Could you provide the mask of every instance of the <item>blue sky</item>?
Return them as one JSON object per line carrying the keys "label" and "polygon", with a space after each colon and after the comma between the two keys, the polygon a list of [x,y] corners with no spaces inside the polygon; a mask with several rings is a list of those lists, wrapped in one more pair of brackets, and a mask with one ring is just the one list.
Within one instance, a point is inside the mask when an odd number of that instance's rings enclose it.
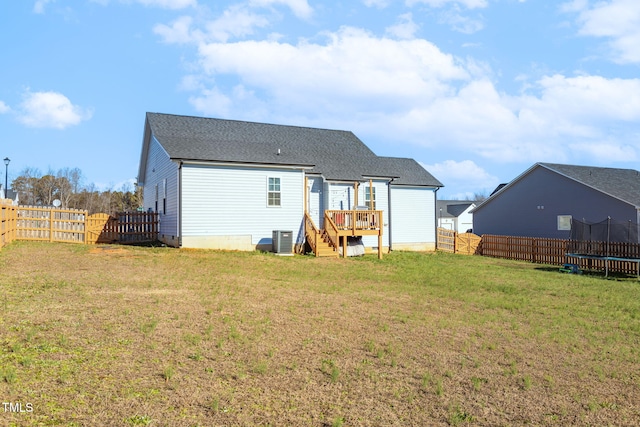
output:
{"label": "blue sky", "polygon": [[350,1],[274,0],[221,1],[193,0],[24,0],[2,2],[0,17],[0,158],[10,157],[9,180],[29,166],[43,172],[69,167],[80,167],[87,183],[117,190],[137,176],[145,112],[160,112],[354,131],[377,155],[415,158],[445,185],[438,198],[463,198],[478,193],[489,193],[500,183],[509,181],[538,161],[640,169],[640,4],[637,0],[559,1],[525,0],[372,0]]}

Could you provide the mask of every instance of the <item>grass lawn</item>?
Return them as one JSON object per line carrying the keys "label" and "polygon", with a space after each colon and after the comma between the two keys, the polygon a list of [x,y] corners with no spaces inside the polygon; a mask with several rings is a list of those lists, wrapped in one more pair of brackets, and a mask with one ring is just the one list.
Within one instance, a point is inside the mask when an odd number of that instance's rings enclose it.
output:
{"label": "grass lawn", "polygon": [[0,425],[131,426],[260,426],[593,425],[640,425],[640,283],[635,277],[625,278],[561,274],[556,267],[481,257],[393,252],[380,261],[374,256],[343,260],[177,249],[14,242],[0,252]]}

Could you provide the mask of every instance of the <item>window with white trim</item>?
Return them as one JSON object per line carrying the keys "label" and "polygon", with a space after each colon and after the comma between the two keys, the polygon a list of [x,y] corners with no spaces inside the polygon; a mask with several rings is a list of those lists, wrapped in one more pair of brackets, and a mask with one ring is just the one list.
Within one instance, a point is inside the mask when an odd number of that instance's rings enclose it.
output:
{"label": "window with white trim", "polygon": [[281,179],[278,177],[268,177],[267,202],[268,207],[277,207],[281,206]]}
{"label": "window with white trim", "polygon": [[366,186],[365,189],[365,205],[371,210],[375,210],[375,206],[376,196],[375,192],[376,188],[374,187]]}

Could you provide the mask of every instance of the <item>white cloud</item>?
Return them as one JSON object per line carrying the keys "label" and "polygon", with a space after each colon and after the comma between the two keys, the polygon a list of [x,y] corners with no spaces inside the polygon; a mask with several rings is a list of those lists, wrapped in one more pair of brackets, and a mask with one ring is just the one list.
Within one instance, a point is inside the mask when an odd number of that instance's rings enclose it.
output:
{"label": "white cloud", "polygon": [[253,35],[256,29],[265,27],[269,25],[269,21],[263,16],[253,12],[245,6],[241,5],[233,5],[224,11],[220,17],[214,20],[209,21],[204,24],[205,30],[194,28],[194,19],[189,16],[183,16],[178,18],[169,25],[161,24],[156,25],[153,29],[154,33],[162,37],[163,41],[167,43],[183,44],[192,43],[202,43],[210,41],[221,42],[226,42],[233,38],[242,38],[248,36]]}
{"label": "white cloud", "polygon": [[299,18],[303,19],[307,19],[312,16],[313,10],[306,0],[250,0],[249,3],[252,6],[264,7],[268,7],[279,4],[284,5],[290,8],[293,13]]}
{"label": "white cloud", "polygon": [[[124,2],[129,3],[133,1],[148,7],[156,7],[173,10],[183,9],[189,7],[195,7],[198,5],[197,0],[120,0],[120,2]],[[89,0],[90,2],[97,3],[106,7],[112,0]],[[46,1],[56,1],[54,0],[43,0]]]}
{"label": "white cloud", "polygon": [[9,113],[7,112],[11,111],[10,107],[4,103],[4,102],[0,100],[0,114]]}
{"label": "white cloud", "polygon": [[441,13],[439,17],[439,21],[450,26],[454,30],[464,34],[472,34],[481,30],[484,28],[484,24],[481,19],[472,18],[461,14],[457,7],[451,10]]}
{"label": "white cloud", "polygon": [[362,0],[363,4],[368,7],[375,7],[379,9],[383,9],[390,5],[391,0]]}
{"label": "white cloud", "polygon": [[572,144],[571,149],[575,151],[584,153],[591,158],[596,159],[600,162],[610,163],[624,161],[638,161],[638,148],[627,144],[623,144],[617,141],[611,141],[603,140],[586,143],[578,143]]}
{"label": "white cloud", "polygon": [[597,2],[592,7],[585,0],[577,0],[564,4],[561,9],[566,12],[578,12],[578,22],[581,27],[579,31],[579,35],[607,38],[612,61],[622,63],[640,63],[640,3],[636,0],[614,0]]}
{"label": "white cloud", "polygon": [[34,5],[33,12],[39,14],[43,14],[45,11],[45,6],[49,3],[56,0],[37,0]]}
{"label": "white cloud", "polygon": [[255,29],[265,27],[269,24],[269,21],[264,17],[253,12],[241,5],[237,5],[225,10],[222,16],[215,20],[208,23],[206,27],[209,40],[220,41],[226,41],[231,37],[244,37],[253,34]]}
{"label": "white cloud", "polygon": [[443,146],[463,152],[468,152],[500,162],[547,161],[566,161],[572,159],[593,159],[601,161],[592,148],[609,139],[628,141],[622,148],[609,151],[607,158],[625,162],[636,155],[631,153],[640,149],[633,127],[640,118],[640,100],[628,93],[640,93],[640,80],[606,79],[595,76],[566,77],[557,75],[540,79],[534,86],[539,93],[510,96],[498,92],[492,83],[486,79],[471,81],[454,94],[415,106],[410,113],[396,118],[394,123],[384,123],[393,131],[403,130],[405,138],[415,143],[432,147]]}
{"label": "white cloud", "polygon": [[449,5],[460,5],[465,7],[469,9],[482,8],[487,7],[487,0],[406,0],[406,4],[409,6],[412,6],[416,4],[425,4],[431,7],[438,8],[443,7]]}
{"label": "white cloud", "polygon": [[184,44],[193,42],[198,37],[191,33],[191,26],[193,19],[188,16],[183,16],[173,21],[171,25],[159,24],[153,28],[153,32],[161,36],[166,43]]}
{"label": "white cloud", "polygon": [[89,110],[73,105],[67,97],[59,93],[53,92],[27,92],[20,106],[20,110],[18,118],[24,124],[31,127],[63,129],[67,127],[79,124],[81,121],[90,119],[92,114]]}
{"label": "white cloud", "polygon": [[465,189],[464,193],[454,194],[450,194],[446,197],[461,199],[468,197],[472,198],[475,193],[486,193],[487,196],[495,189],[500,182],[498,178],[492,175],[479,166],[472,160],[457,161],[453,160],[446,160],[439,163],[428,165],[421,163],[424,167],[440,181],[445,185],[443,192],[449,187],[459,189]]}
{"label": "white cloud", "polygon": [[385,33],[395,38],[400,39],[410,39],[414,38],[415,34],[419,29],[419,27],[413,20],[411,12],[398,16],[398,23],[385,29]]}
{"label": "white cloud", "polygon": [[197,4],[197,0],[136,0],[137,2],[142,4],[146,6],[151,6],[163,8],[168,9],[183,9],[189,7],[195,7]]}
{"label": "white cloud", "polygon": [[303,41],[295,45],[273,41],[246,41],[234,43],[216,43],[202,44],[199,49],[200,59],[203,71],[206,75],[234,75],[246,86],[255,88],[278,104],[282,104],[312,112],[327,109],[335,111],[342,108],[357,111],[360,104],[383,107],[388,111],[393,111],[397,105],[404,104],[408,101],[419,102],[435,98],[449,90],[446,81],[468,78],[468,74],[451,55],[444,54],[432,44],[424,40],[403,40],[379,39],[361,30],[344,28],[336,33],[327,33],[327,44],[315,44]]}
{"label": "white cloud", "polygon": [[199,42],[197,66],[182,82],[183,90],[194,91],[189,100],[196,110],[209,115],[255,120],[281,121],[323,127],[350,129],[366,140],[376,139],[388,144],[407,143],[435,149],[446,147],[452,151],[491,159],[497,162],[578,161],[603,160],[597,144],[610,146],[606,159],[625,161],[635,157],[640,150],[636,127],[640,117],[640,96],[640,79],[609,79],[599,76],[582,76],[549,75],[535,81],[525,80],[521,95],[511,95],[500,92],[492,81],[493,71],[485,64],[448,55],[426,40],[377,37],[361,29],[345,27],[336,32],[322,34],[326,37],[289,43],[278,40],[223,42]]}

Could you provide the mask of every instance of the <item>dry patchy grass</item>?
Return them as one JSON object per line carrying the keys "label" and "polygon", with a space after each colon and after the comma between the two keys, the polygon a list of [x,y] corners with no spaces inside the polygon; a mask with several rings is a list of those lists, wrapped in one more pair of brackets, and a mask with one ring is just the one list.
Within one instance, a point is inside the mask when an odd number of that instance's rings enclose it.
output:
{"label": "dry patchy grass", "polygon": [[267,254],[17,242],[0,251],[0,397],[3,402],[30,404],[33,410],[20,413],[0,409],[0,425],[159,426],[271,425],[275,426],[484,425],[640,425],[640,373],[638,369],[640,336],[639,285],[635,280],[605,280],[600,277],[560,275],[556,269],[494,259],[436,254],[393,253],[381,261],[371,257],[341,261],[304,257],[282,258]]}

